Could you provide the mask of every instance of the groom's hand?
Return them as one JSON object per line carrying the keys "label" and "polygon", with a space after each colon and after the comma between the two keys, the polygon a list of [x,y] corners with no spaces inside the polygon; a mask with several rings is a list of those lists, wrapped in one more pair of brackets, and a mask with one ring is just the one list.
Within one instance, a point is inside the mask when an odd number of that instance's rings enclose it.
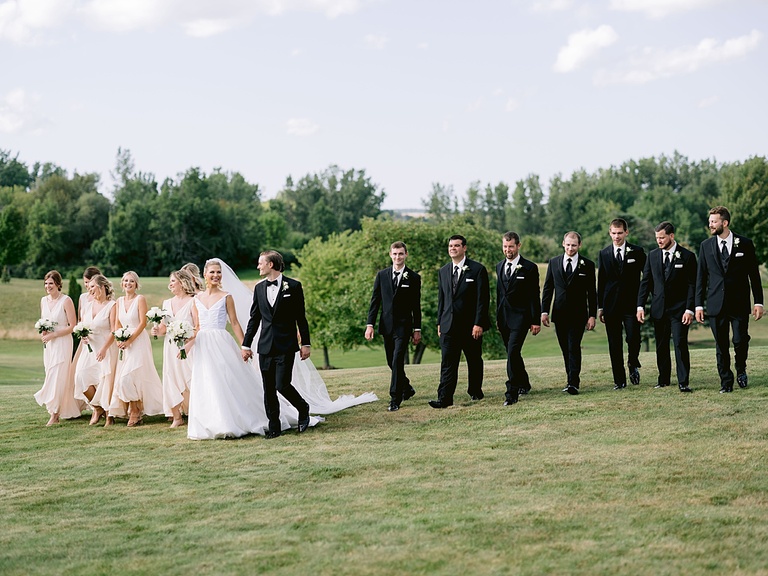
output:
{"label": "groom's hand", "polygon": [[243,349],[242,348],[241,353],[244,363],[250,360],[253,356],[253,354],[251,350],[247,350]]}
{"label": "groom's hand", "polygon": [[301,346],[300,353],[300,357],[302,361],[308,359],[310,356],[311,350],[310,346]]}

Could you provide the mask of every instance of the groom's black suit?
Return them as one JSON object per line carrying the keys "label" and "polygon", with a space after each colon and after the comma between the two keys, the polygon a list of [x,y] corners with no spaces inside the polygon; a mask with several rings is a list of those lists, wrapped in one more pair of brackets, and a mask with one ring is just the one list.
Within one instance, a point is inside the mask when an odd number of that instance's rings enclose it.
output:
{"label": "groom's black suit", "polygon": [[488,273],[481,263],[465,258],[464,269],[460,271],[456,289],[454,294],[452,277],[454,266],[452,262],[442,267],[439,272],[439,287],[437,315],[442,355],[440,383],[438,389],[438,401],[445,405],[452,405],[457,383],[461,351],[465,353],[468,373],[468,394],[473,397],[482,397],[483,366],[482,353],[482,336],[475,340],[472,335],[473,326],[478,325],[485,331],[490,330],[489,309],[490,296]]}
{"label": "groom's black suit", "polygon": [[375,278],[367,322],[371,326],[375,326],[377,315],[381,307],[381,315],[378,331],[384,338],[387,363],[391,371],[390,394],[392,401],[399,405],[405,396],[411,397],[414,392],[404,370],[406,348],[414,330],[421,328],[421,308],[420,304],[421,284],[420,276],[406,265],[396,289],[393,284],[393,267],[391,266],[378,272]]}
{"label": "groom's black suit", "polygon": [[650,315],[654,323],[657,367],[659,372],[658,384],[663,386],[671,384],[671,360],[669,346],[671,336],[675,351],[677,380],[681,389],[689,384],[690,360],[688,340],[689,325],[683,324],[682,319],[686,309],[693,314],[696,279],[696,257],[692,252],[677,244],[674,255],[666,271],[663,260],[663,250],[655,249],[650,252],[645,267],[639,289],[637,304],[638,309],[644,307],[648,296],[652,293]]}
{"label": "groom's black suit", "polygon": [[260,368],[263,380],[265,408],[269,421],[270,432],[277,433],[281,431],[278,392],[298,410],[299,422],[309,417],[309,406],[292,385],[291,381],[295,354],[299,349],[297,330],[300,336],[302,346],[310,346],[309,324],[306,319],[303,289],[300,282],[282,275],[279,279],[277,296],[274,306],[270,306],[267,294],[267,281],[263,281],[256,285],[248,325],[242,346],[250,347],[260,324],[261,332],[257,346]]}
{"label": "groom's black suit", "polygon": [[698,265],[695,303],[697,307],[706,307],[706,312],[710,319],[710,324],[716,343],[717,365],[722,388],[733,388],[734,376],[730,368],[729,334],[731,325],[733,330],[734,359],[737,373],[745,372],[748,353],[748,326],[750,310],[750,284],[754,304],[763,304],[763,295],[757,259],[753,242],[749,238],[733,234],[732,252],[725,264],[720,253],[720,238],[716,236],[711,237],[701,243]]}

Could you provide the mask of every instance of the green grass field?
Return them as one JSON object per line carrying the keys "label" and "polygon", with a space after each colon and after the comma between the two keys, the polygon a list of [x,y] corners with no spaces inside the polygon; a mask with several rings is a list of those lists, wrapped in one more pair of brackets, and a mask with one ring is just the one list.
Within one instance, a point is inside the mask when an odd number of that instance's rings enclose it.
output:
{"label": "green grass field", "polygon": [[31,398],[43,379],[39,344],[0,340],[0,574],[338,574],[361,575],[396,574],[767,574],[768,559],[768,439],[768,346],[750,350],[750,388],[719,395],[713,350],[694,350],[690,396],[671,388],[654,390],[653,356],[644,352],[642,385],[614,392],[606,353],[586,356],[581,396],[562,395],[563,369],[559,358],[545,357],[528,359],[534,391],[511,409],[503,407],[504,362],[486,362],[485,401],[473,402],[460,393],[454,407],[436,412],[425,404],[437,388],[438,367],[431,363],[408,368],[418,394],[395,413],[386,412],[388,374],[381,367],[338,370],[323,373],[332,396],[373,390],[384,400],[343,411],[301,436],[290,433],[270,442],[259,437],[203,442],[187,441],[184,428],[171,431],[163,418],[153,418],[137,429],[89,427],[86,417],[46,429],[47,414]]}

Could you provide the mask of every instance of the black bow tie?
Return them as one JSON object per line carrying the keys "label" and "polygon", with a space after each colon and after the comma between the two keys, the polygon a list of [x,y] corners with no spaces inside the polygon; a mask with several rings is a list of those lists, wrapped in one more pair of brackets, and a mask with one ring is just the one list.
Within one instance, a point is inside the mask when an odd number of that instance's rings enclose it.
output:
{"label": "black bow tie", "polygon": [[267,280],[266,282],[267,286],[275,286],[275,288],[278,284],[278,280],[271,281]]}

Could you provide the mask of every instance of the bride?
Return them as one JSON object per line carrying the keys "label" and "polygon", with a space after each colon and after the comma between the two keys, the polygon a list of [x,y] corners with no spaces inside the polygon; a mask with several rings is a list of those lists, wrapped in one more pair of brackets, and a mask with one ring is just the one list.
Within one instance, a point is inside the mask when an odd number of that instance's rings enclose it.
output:
{"label": "bride", "polygon": [[[200,326],[194,345],[188,428],[188,437],[192,439],[207,439],[242,436],[253,433],[264,435],[269,425],[265,410],[263,386],[260,372],[252,362],[243,362],[238,344],[225,329],[228,317],[238,342],[244,340],[242,326],[247,325],[253,295],[227,264],[217,258],[206,261],[204,272],[206,290],[195,297]],[[352,406],[377,400],[376,394],[368,393],[357,396],[342,396],[332,402],[322,379],[312,364],[308,360],[294,362],[293,385],[309,404],[312,414],[330,414]],[[298,425],[298,411],[280,396],[280,417],[282,430]],[[310,417],[310,426],[316,425],[322,418]]]}

